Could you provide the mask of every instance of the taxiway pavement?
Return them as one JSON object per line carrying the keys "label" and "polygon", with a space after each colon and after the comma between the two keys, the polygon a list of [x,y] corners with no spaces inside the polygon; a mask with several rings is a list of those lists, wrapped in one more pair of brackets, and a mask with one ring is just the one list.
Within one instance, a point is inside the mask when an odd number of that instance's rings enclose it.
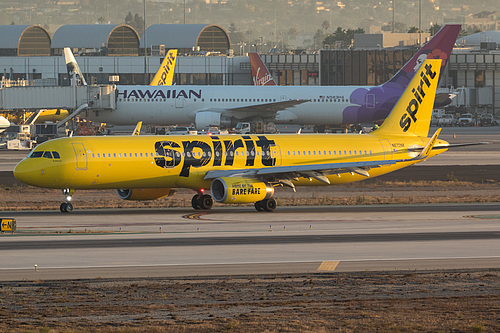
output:
{"label": "taxiway pavement", "polygon": [[438,204],[426,205],[284,207],[272,214],[255,213],[252,207],[218,208],[209,212],[195,212],[189,209],[131,210],[80,210],[70,214],[30,211],[10,213],[23,226],[15,234],[3,234],[1,245],[0,280],[28,280],[129,277],[220,275],[241,275],[245,274],[399,270],[421,269],[500,268],[500,204]]}

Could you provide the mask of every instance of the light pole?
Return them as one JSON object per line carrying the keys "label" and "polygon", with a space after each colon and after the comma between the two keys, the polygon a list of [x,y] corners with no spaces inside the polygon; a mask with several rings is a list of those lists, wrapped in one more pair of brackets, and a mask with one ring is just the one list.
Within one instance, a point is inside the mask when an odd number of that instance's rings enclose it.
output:
{"label": "light pole", "polygon": [[144,76],[145,74],[144,80],[144,84],[147,85],[148,83],[148,73],[147,54],[147,46],[146,27],[146,0],[144,0],[144,18],[143,22],[144,22],[143,26],[144,36]]}

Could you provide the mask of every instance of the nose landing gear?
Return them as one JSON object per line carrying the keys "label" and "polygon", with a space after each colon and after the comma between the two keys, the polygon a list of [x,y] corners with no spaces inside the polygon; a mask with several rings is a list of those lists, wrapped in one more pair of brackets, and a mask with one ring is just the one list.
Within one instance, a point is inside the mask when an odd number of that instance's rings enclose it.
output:
{"label": "nose landing gear", "polygon": [[72,195],[73,195],[75,191],[70,189],[63,189],[62,192],[64,196],[65,194],[65,202],[61,203],[60,208],[61,212],[68,213],[73,211],[73,206],[70,201],[72,200]]}

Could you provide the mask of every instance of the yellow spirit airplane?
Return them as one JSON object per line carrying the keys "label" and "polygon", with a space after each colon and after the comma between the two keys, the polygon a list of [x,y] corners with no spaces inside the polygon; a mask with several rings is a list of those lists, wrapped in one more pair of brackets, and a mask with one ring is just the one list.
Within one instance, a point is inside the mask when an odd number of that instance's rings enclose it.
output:
{"label": "yellow spirit airplane", "polygon": [[61,138],[45,142],[37,147],[15,167],[14,176],[23,183],[46,188],[62,189],[67,198],[60,208],[64,212],[73,211],[73,206],[69,201],[76,189],[116,189],[120,198],[128,200],[150,200],[172,195],[174,188],[190,188],[197,192],[192,199],[192,206],[196,209],[210,209],[215,201],[221,203],[254,203],[257,211],[272,211],[277,207],[273,195],[275,186],[286,186],[294,189],[299,185],[323,185],[349,183],[382,175],[417,163],[447,150],[450,146],[447,142],[438,139],[440,129],[429,139],[428,134],[441,64],[439,60],[425,60],[390,114],[380,128],[368,134],[330,134],[175,136],[133,136],[83,137]]}

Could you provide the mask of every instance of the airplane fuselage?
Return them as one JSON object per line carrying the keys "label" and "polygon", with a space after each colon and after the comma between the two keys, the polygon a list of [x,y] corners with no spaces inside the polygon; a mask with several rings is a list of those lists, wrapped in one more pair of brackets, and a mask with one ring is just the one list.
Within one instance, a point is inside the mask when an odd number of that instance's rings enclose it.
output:
{"label": "airplane fuselage", "polygon": [[[164,125],[169,124],[188,124],[197,122],[197,113],[209,112],[222,114],[222,122],[227,125],[260,116],[266,120],[281,124],[339,125],[373,121],[384,119],[397,101],[403,90],[400,86],[386,86],[373,87],[347,86],[279,86],[271,87],[249,86],[172,86],[168,87],[130,86],[117,86],[116,110],[110,112],[96,111],[89,111],[87,117],[92,120],[120,125],[130,125],[142,121],[146,124]],[[307,100],[307,102],[293,106],[274,112],[264,112],[266,105],[291,100]],[[206,125],[222,125],[216,123]]]}
{"label": "airplane fuselage", "polygon": [[[145,188],[191,188],[196,190],[210,188],[210,180],[203,180],[207,171],[241,169],[246,169],[313,164],[354,162],[378,160],[410,159],[418,155],[407,148],[424,146],[429,138],[421,137],[383,137],[367,134],[355,134],[349,135],[333,134],[293,135],[234,135],[208,136],[147,136],[135,137],[133,141],[128,137],[84,137],[64,138],[48,141],[37,147],[16,169],[16,177],[26,183],[37,186],[51,188],[94,189]],[[326,176],[332,184],[348,183],[373,177],[399,169],[417,162],[411,161],[382,166],[371,169],[368,177],[349,171],[336,173]],[[314,179],[300,178],[294,183],[298,185],[326,185]],[[431,157],[442,151],[432,151]]]}

